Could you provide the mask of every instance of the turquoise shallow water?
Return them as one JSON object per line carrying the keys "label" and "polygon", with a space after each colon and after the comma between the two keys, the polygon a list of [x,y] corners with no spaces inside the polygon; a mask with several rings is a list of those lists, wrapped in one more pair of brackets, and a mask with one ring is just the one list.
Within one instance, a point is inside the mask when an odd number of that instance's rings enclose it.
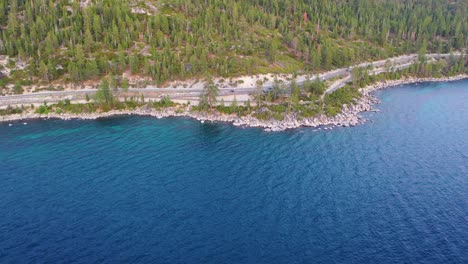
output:
{"label": "turquoise shallow water", "polygon": [[123,117],[89,121],[28,121],[27,126],[20,122],[0,125],[0,263],[345,263],[468,263],[468,80],[454,82],[407,85],[378,92],[381,112],[366,114],[371,121],[355,128],[340,128],[328,131],[305,128],[277,133],[269,133],[250,128],[239,128],[226,124],[201,124],[190,119],[178,118],[160,120],[142,117]]}

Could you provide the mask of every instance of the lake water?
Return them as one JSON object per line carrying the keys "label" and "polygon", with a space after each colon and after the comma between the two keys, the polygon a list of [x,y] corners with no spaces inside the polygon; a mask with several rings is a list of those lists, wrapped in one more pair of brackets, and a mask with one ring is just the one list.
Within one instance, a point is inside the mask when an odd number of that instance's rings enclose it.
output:
{"label": "lake water", "polygon": [[339,128],[329,131],[304,128],[284,132],[270,133],[254,128],[242,128],[220,123],[202,123],[186,118],[157,119],[142,117],[120,117],[89,121],[39,120],[0,125],[0,263],[468,263],[468,80],[454,82],[407,85],[376,92],[383,103],[377,106],[382,112],[366,114],[370,122],[354,128]]}

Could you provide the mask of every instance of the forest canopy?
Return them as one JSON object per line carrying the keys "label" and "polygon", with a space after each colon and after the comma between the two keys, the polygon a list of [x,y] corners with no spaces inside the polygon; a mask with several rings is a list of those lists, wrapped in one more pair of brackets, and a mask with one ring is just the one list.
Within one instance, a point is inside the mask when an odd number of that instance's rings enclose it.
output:
{"label": "forest canopy", "polygon": [[125,72],[150,78],[155,83],[162,83],[168,80],[181,79],[211,75],[228,77],[234,75],[276,72],[318,72],[346,66],[360,61],[379,59],[406,53],[413,53],[421,51],[445,53],[451,50],[462,50],[468,46],[468,1],[428,0],[229,0],[98,0],[76,1],[42,0],[0,0],[0,54],[24,61],[27,66],[18,72],[44,82],[59,80],[76,83],[109,75],[119,76]]}

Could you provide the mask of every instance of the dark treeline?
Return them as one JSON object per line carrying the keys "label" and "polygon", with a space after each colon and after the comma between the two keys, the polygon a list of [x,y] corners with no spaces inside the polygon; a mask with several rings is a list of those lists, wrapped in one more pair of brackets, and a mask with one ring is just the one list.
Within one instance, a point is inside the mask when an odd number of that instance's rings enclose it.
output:
{"label": "dark treeline", "polygon": [[[12,77],[18,79],[32,76],[45,82],[61,79],[72,82],[79,82],[108,75],[119,76],[125,71],[149,77],[157,84],[172,79],[182,79],[207,75],[230,76],[234,75],[273,72],[318,71],[341,67],[360,61],[377,59],[423,50],[429,52],[446,52],[463,49],[468,46],[468,19],[468,5],[466,1],[428,0],[221,0],[185,0],[135,1],[111,0],[91,1],[86,5],[76,1],[42,0],[0,0],[0,53],[26,61],[28,68],[14,72]],[[150,14],[137,14],[132,12],[132,7],[138,7],[148,10]]]}

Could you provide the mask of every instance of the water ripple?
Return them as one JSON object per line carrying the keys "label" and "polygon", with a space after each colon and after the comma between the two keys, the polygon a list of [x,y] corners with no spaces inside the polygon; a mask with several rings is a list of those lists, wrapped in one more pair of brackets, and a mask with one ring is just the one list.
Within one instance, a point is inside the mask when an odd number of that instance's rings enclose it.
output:
{"label": "water ripple", "polygon": [[468,233],[466,227],[468,223],[468,121],[468,80],[455,82],[403,86],[377,92],[384,102],[378,106],[382,112],[367,114],[372,121],[361,126],[327,131],[306,128],[278,133],[266,133],[258,129],[237,128],[227,124],[201,123],[185,118],[156,119],[141,117],[122,117],[88,121],[30,121],[27,126],[0,126],[0,263],[258,263],[468,263]]}

